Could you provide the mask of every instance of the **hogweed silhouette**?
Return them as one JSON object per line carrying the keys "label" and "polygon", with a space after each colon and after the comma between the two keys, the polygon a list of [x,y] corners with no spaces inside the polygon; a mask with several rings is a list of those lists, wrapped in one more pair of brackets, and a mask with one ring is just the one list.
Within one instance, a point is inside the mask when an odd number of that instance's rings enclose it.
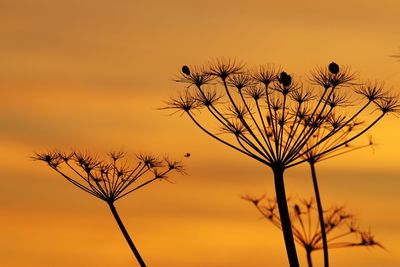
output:
{"label": "hogweed silhouette", "polygon": [[[271,65],[263,66],[250,70],[233,60],[219,59],[204,67],[194,67],[184,66],[175,81],[188,84],[185,90],[176,97],[171,98],[162,109],[168,109],[185,114],[203,131],[211,137],[233,149],[254,159],[271,168],[273,172],[276,196],[287,254],[290,266],[295,267],[299,266],[286,199],[284,180],[284,171],[289,168],[308,161],[304,157],[308,152],[318,147],[325,147],[348,126],[359,124],[359,117],[367,113],[372,120],[365,122],[357,132],[353,131],[346,139],[316,153],[314,157],[320,157],[344,146],[365,133],[388,113],[400,115],[400,105],[396,96],[385,91],[380,85],[376,86],[372,83],[356,83],[356,78],[349,68],[344,68],[333,62],[326,67],[314,69],[310,77],[311,85],[319,88],[306,87],[299,81],[294,80],[291,75]],[[327,129],[314,144],[310,145],[310,139],[322,128]],[[362,104],[357,110],[351,109],[347,110],[346,106]],[[361,96],[363,99],[355,99],[353,95]],[[325,263],[328,267],[327,253]]]}
{"label": "hogweed silhouette", "polygon": [[93,196],[106,202],[108,205],[119,227],[137,260],[141,267],[146,266],[144,261],[139,253],[127,231],[115,207],[114,202],[127,195],[157,180],[168,179],[167,175],[171,172],[175,171],[180,173],[184,173],[184,169],[180,162],[167,159],[160,160],[156,157],[144,154],[137,156],[138,162],[133,165],[124,160],[126,154],[122,152],[115,152],[109,153],[107,159],[100,159],[87,153],[77,152],[66,153],[60,152],[50,152],[48,153],[38,153],[32,158],[45,162],[52,169],[58,173],[74,185]]}
{"label": "hogweed silhouette", "polygon": [[[321,231],[323,248],[324,266],[329,266],[328,245],[327,238],[325,232],[325,226],[323,216],[323,207],[316,172],[316,163],[357,150],[368,147],[372,147],[374,144],[371,136],[368,143],[364,145],[359,145],[353,146],[352,144],[348,143],[334,150],[329,149],[333,147],[347,139],[349,135],[357,131],[362,122],[355,122],[342,128],[341,132],[332,138],[331,142],[327,143],[323,146],[314,146],[320,139],[324,137],[324,132],[328,130],[329,131],[332,126],[332,121],[329,124],[318,129],[309,140],[308,144],[302,149],[307,152],[302,157],[309,163],[315,196]],[[324,154],[320,153],[329,150],[331,150]]]}
{"label": "hogweed silhouette", "polygon": [[[327,241],[330,248],[363,247],[376,247],[384,248],[380,243],[376,241],[370,231],[366,231],[360,230],[355,216],[345,210],[345,206],[335,206],[323,211],[323,215],[325,230],[320,229],[318,209],[315,206],[316,203],[312,197],[309,201],[304,199],[294,201],[288,200],[290,207],[290,216],[292,224],[292,229],[294,237],[296,243],[303,247],[306,253],[307,262],[309,267],[313,267],[312,256],[312,252],[323,249],[322,236],[323,231],[326,231]],[[275,226],[282,230],[281,222],[277,210],[277,203],[276,198],[268,198],[265,196],[259,198],[255,198],[248,196],[241,197],[253,203],[260,213]]]}

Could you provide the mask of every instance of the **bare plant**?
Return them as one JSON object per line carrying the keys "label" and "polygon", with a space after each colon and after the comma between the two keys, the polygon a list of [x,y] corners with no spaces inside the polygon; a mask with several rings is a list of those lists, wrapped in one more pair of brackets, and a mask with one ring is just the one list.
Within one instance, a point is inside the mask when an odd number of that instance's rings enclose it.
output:
{"label": "bare plant", "polygon": [[[400,105],[397,97],[382,90],[377,90],[356,81],[356,77],[349,68],[341,67],[333,62],[323,68],[318,68],[311,73],[311,86],[305,86],[299,81],[294,80],[291,75],[271,65],[261,66],[253,70],[248,70],[234,60],[219,59],[203,67],[183,67],[175,81],[188,84],[184,92],[170,99],[163,108],[186,114],[200,129],[213,138],[235,150],[252,158],[271,168],[273,172],[278,207],[288,259],[291,267],[299,266],[286,199],[284,180],[284,171],[289,168],[308,161],[303,156],[315,148],[325,146],[342,133],[342,129],[358,122],[361,115],[367,113],[371,119],[363,124],[361,129],[348,135],[346,139],[316,154],[316,158],[327,154],[344,146],[365,133],[387,114],[392,113],[398,115],[400,111]],[[323,127],[333,122],[335,126],[326,131],[316,143],[310,145],[310,139]],[[353,98],[352,93],[363,96],[361,100]],[[345,113],[348,105],[353,107]],[[356,109],[352,108],[358,104],[362,105]],[[328,258],[325,262],[327,267]]]}
{"label": "bare plant", "polygon": [[184,173],[184,170],[180,162],[167,159],[162,160],[150,155],[139,155],[137,163],[131,164],[124,159],[126,155],[122,152],[117,152],[109,153],[107,159],[103,160],[89,154],[80,152],[65,153],[61,152],[51,152],[47,153],[38,153],[32,158],[45,162],[52,169],[58,173],[74,185],[93,196],[102,200],[107,203],[118,225],[141,267],[146,266],[144,261],[138,251],[128,233],[114,205],[114,202],[127,195],[157,180],[167,179],[167,175],[173,171]]}
{"label": "bare plant", "polygon": [[[376,241],[370,231],[366,231],[360,230],[355,216],[345,210],[345,206],[335,206],[323,211],[325,230],[324,230],[320,229],[318,210],[315,206],[315,202],[313,198],[309,200],[289,200],[290,210],[290,214],[295,242],[305,249],[307,261],[309,267],[313,267],[312,256],[312,252],[323,249],[322,238],[324,231],[326,232],[327,240],[329,248],[364,247],[376,247],[384,248],[380,243]],[[261,214],[276,227],[282,230],[281,223],[277,209],[277,203],[276,198],[269,198],[265,197],[255,198],[247,196],[242,198],[253,203]]]}
{"label": "bare plant", "polygon": [[[347,139],[349,135],[359,130],[359,126],[362,125],[362,122],[355,122],[346,126],[341,129],[341,133],[336,134],[329,143],[325,143],[321,146],[314,146],[324,135],[325,131],[329,131],[334,127],[339,127],[341,121],[344,117],[335,117],[331,116],[324,127],[319,128],[309,140],[308,144],[303,149],[307,153],[302,156],[309,163],[315,196],[316,204],[319,216],[323,248],[324,262],[324,266],[329,266],[328,244],[325,232],[325,225],[323,217],[323,207],[316,172],[316,163],[357,150],[368,147],[372,147],[374,144],[371,136],[368,143],[363,145],[354,145],[347,143],[343,146],[324,154],[320,153],[326,151]],[[308,148],[313,147],[312,150]]]}

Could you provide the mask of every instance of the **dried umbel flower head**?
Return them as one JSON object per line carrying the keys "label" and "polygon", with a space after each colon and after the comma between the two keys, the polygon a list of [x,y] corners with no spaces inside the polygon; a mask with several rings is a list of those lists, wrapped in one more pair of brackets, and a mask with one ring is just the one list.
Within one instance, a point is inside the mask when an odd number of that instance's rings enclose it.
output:
{"label": "dried umbel flower head", "polygon": [[[356,76],[346,67],[339,67],[338,63],[332,62],[324,68],[319,68],[311,74],[311,83],[322,86],[322,91],[294,80],[287,72],[277,69],[272,65],[262,66],[255,70],[248,70],[234,60],[216,60],[207,67],[193,67],[196,71],[196,75],[185,65],[183,74],[175,81],[187,83],[192,87],[185,89],[184,93],[166,102],[164,109],[180,110],[189,116],[202,130],[215,139],[269,166],[279,164],[287,168],[303,162],[305,154],[317,147],[322,147],[336,138],[362,116],[373,117],[370,121],[365,121],[358,131],[354,131],[342,142],[331,148],[333,150],[343,146],[361,135],[369,129],[386,114],[400,114],[398,98],[386,92],[382,84],[376,83],[372,84],[360,83],[355,82]],[[311,146],[309,141],[318,132],[320,139]],[[331,127],[333,121],[332,117],[340,117],[345,119]],[[197,79],[192,78],[193,75],[201,77],[206,77],[207,83],[201,82]],[[230,133],[225,129],[232,129],[233,139],[226,135]],[[237,130],[239,125],[246,130],[239,134]],[[212,129],[223,129],[224,135]],[[354,95],[361,95],[363,99],[355,99]],[[217,127],[209,126],[213,119]],[[204,108],[206,112],[193,113]],[[355,106],[360,106],[358,110],[353,111]],[[246,116],[236,116],[245,112]],[[377,116],[369,116],[374,111]],[[216,87],[218,80],[221,88]],[[322,154],[329,153],[321,149]],[[353,87],[353,91],[346,88]],[[209,83],[213,82],[211,89]],[[232,121],[232,117],[238,120]]]}
{"label": "dried umbel flower head", "polygon": [[331,62],[328,66],[329,71],[333,74],[335,74],[335,75],[339,73],[339,65],[334,62]]}
{"label": "dried umbel flower head", "polygon": [[328,89],[332,87],[336,87],[340,86],[344,87],[353,85],[356,78],[356,75],[350,71],[349,67],[339,67],[339,65],[333,62],[328,65],[328,68],[322,67],[316,69],[311,73],[311,77],[310,79],[314,84],[322,86],[324,89]]}
{"label": "dried umbel flower head", "polygon": [[366,98],[370,102],[385,98],[387,95],[384,88],[384,83],[375,81],[375,82],[368,81],[360,84],[355,90],[356,93]]}
{"label": "dried umbel flower head", "polygon": [[50,167],[61,175],[75,186],[92,195],[107,202],[111,203],[158,179],[166,179],[168,174],[174,171],[184,173],[184,169],[180,162],[167,159],[161,160],[154,156],[143,154],[137,156],[137,162],[133,164],[126,160],[126,154],[122,152],[111,152],[106,159],[100,159],[90,154],[76,151],[69,153],[58,152],[38,153],[33,157],[36,160],[44,161]]}
{"label": "dried umbel flower head", "polygon": [[214,77],[219,78],[224,81],[230,76],[235,74],[239,74],[242,73],[243,68],[243,64],[237,62],[236,60],[232,59],[221,58],[209,63],[209,67],[204,72]]}
{"label": "dried umbel flower head", "polygon": [[163,180],[167,179],[169,174],[174,171],[184,173],[184,170],[180,162],[167,159],[161,160],[151,155],[145,154],[138,155],[135,163],[130,163],[126,158],[126,154],[122,152],[112,152],[104,159],[100,159],[90,154],[77,151],[67,153],[54,151],[46,153],[36,153],[33,159],[45,162],[49,167],[61,175],[75,186],[107,203],[119,227],[132,251],[141,267],[145,267],[146,265],[128,233],[114,205],[115,201],[157,180]]}
{"label": "dried umbel flower head", "polygon": [[182,72],[186,75],[190,75],[190,71],[189,67],[185,65],[185,66],[182,67]]}
{"label": "dried umbel flower head", "polygon": [[[380,243],[376,241],[370,231],[360,230],[355,216],[348,212],[344,206],[334,206],[323,211],[324,220],[328,241],[328,248],[362,247],[376,247],[384,248]],[[318,217],[314,198],[304,199],[290,198],[289,203],[291,220],[293,233],[296,241],[300,246],[304,248],[307,254],[308,262],[309,266],[312,266],[311,253],[318,250],[322,250],[322,233],[318,221]],[[249,201],[254,204],[258,211],[277,228],[282,229],[278,211],[276,198],[270,198],[265,196],[257,198],[246,196],[241,198]]]}
{"label": "dried umbel flower head", "polygon": [[292,79],[290,75],[289,75],[285,72],[281,72],[279,77],[278,80],[283,86],[290,86],[291,82],[292,84]]}
{"label": "dried umbel flower head", "polygon": [[398,96],[396,95],[388,95],[384,97],[374,101],[376,105],[378,110],[385,114],[391,113],[394,114],[398,117],[400,114],[400,104],[398,100]]}
{"label": "dried umbel flower head", "polygon": [[[349,68],[332,62],[311,72],[310,84],[295,79],[288,71],[268,65],[251,71],[234,60],[218,60],[204,67],[194,67],[197,77],[207,77],[207,82],[201,82],[183,73],[176,81],[188,84],[185,99],[197,101],[196,112],[181,104],[181,111],[185,114],[207,135],[235,150],[260,162],[271,168],[273,172],[278,205],[290,266],[299,266],[288,211],[283,177],[285,169],[307,162],[310,153],[317,158],[338,150],[364,134],[387,114],[400,115],[399,99],[382,89],[365,89],[365,85],[357,81],[357,77]],[[210,85],[218,97],[218,101],[204,101]],[[182,101],[180,96],[170,100],[164,108],[176,110],[178,106],[174,100]],[[347,138],[340,138],[345,131]],[[360,117],[364,123],[359,125]],[[361,94],[361,99],[354,97]],[[190,76],[194,75],[192,70]]]}
{"label": "dried umbel flower head", "polygon": [[273,65],[271,64],[267,64],[269,65],[261,65],[249,72],[253,79],[259,83],[263,84],[265,86],[269,86],[270,83],[277,81],[278,77],[278,74],[281,73],[281,69],[277,68]]}
{"label": "dried umbel flower head", "polygon": [[[355,143],[351,142],[339,147],[335,147],[340,143],[344,142],[355,133],[357,133],[363,128],[363,121],[355,121],[351,124],[349,124],[344,127],[343,125],[347,118],[346,116],[333,114],[328,115],[327,120],[310,139],[302,151],[308,151],[304,154],[302,153],[303,159],[313,164],[322,161],[358,150],[369,147],[374,147],[375,145],[370,135],[364,143]],[[321,145],[316,145],[324,136],[327,131],[330,131],[341,128],[337,135],[331,138],[331,142]]]}

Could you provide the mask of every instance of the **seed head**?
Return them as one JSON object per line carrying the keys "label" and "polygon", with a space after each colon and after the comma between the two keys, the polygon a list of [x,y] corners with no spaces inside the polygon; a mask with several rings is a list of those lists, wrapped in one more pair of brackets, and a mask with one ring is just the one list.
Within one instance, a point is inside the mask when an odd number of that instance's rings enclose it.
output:
{"label": "seed head", "polygon": [[186,65],[184,65],[181,70],[182,70],[182,72],[186,75],[190,75],[190,70],[188,66]]}
{"label": "seed head", "polygon": [[275,81],[277,80],[277,76],[279,72],[279,68],[277,69],[272,65],[267,65],[265,66],[261,66],[257,69],[252,72],[251,75],[253,78],[255,80],[263,84],[264,84],[267,88],[270,83]]}
{"label": "seed head", "polygon": [[339,73],[339,65],[334,62],[331,62],[328,67],[329,71],[333,74],[335,74],[335,75]]}
{"label": "seed head", "polygon": [[285,72],[281,72],[281,73],[278,79],[280,83],[284,86],[288,86],[292,83],[292,79],[290,75],[289,75]]}
{"label": "seed head", "polygon": [[213,77],[218,77],[222,80],[225,81],[227,77],[228,77],[233,74],[238,74],[242,71],[243,67],[243,64],[239,63],[238,64],[235,60],[220,58],[222,59],[217,59],[212,63],[211,63],[209,68],[206,72],[206,74],[210,75]]}
{"label": "seed head", "polygon": [[386,98],[379,99],[375,101],[374,102],[379,110],[380,110],[385,114],[389,113],[393,113],[394,115],[399,116],[400,114],[400,108],[399,97],[395,95],[388,95],[384,97]]}
{"label": "seed head", "polygon": [[[313,84],[319,87],[307,87],[288,72],[268,66],[251,71],[233,60],[217,60],[203,67],[190,66],[190,75],[186,75],[183,68],[179,72],[178,81],[190,84],[182,94],[177,97],[171,98],[164,109],[172,109],[186,115],[203,131],[213,138],[250,157],[271,167],[278,161],[284,164],[286,169],[309,160],[304,156],[313,150],[313,156],[321,156],[342,148],[347,143],[357,138],[371,127],[365,125],[365,131],[345,131],[354,128],[353,123],[358,115],[366,114],[367,104],[384,113],[393,113],[400,116],[400,104],[395,96],[389,99],[387,94],[383,92],[380,86],[367,86],[359,90],[360,94],[368,96],[369,101],[354,114],[352,109],[347,119],[339,118],[329,118],[330,114],[348,113],[345,107],[358,104],[353,96],[352,90],[340,90],[345,87],[352,87],[360,83],[355,83],[356,75],[347,67],[332,62],[315,69],[311,74],[310,79]],[[215,123],[217,127],[208,128],[209,123]],[[221,135],[221,131],[227,135]]]}
{"label": "seed head", "polygon": [[160,160],[153,156],[145,154],[141,154],[137,156],[139,162],[131,163],[125,161],[125,157],[126,153],[120,152],[115,152],[109,153],[105,159],[100,159],[90,154],[76,151],[71,153],[57,152],[43,153],[34,155],[34,159],[46,162],[50,167],[60,174],[73,185],[94,196],[109,203],[114,202],[120,198],[135,191],[140,188],[158,179],[166,179],[168,174],[172,172],[178,172],[185,175],[183,167],[179,161],[172,161],[168,159]]}
{"label": "seed head", "polygon": [[[327,229],[328,245],[330,248],[361,247],[379,247],[384,248],[380,243],[375,240],[372,234],[368,231],[360,231],[357,226],[355,217],[347,212],[344,206],[330,208],[323,211],[324,219]],[[296,201],[293,206],[293,211],[289,214],[292,222],[291,227],[297,243],[305,249],[311,251],[321,250],[323,246],[321,236],[321,230],[318,223],[315,223],[314,220],[318,220],[317,211],[313,206],[313,198],[309,201]],[[241,197],[245,200],[252,202],[263,216],[279,229],[282,229],[279,214],[274,212],[277,206],[276,199],[269,198],[264,195],[262,198]],[[287,201],[292,202],[289,198]],[[307,227],[310,230],[306,231]]]}

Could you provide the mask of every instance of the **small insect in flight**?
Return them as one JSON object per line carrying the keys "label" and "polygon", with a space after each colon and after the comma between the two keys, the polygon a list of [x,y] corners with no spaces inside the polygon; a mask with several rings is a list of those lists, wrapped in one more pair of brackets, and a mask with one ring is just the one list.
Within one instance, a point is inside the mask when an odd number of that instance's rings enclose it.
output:
{"label": "small insect in flight", "polygon": [[191,156],[191,154],[190,153],[186,153],[184,156],[184,157],[188,157],[187,158]]}

